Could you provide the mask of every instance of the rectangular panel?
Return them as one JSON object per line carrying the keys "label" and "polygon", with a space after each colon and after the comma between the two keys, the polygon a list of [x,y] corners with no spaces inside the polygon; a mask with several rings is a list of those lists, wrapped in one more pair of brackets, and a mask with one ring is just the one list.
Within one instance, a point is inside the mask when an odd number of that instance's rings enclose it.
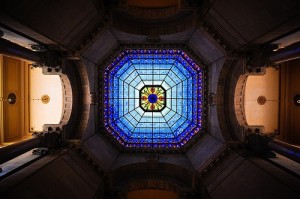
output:
{"label": "rectangular panel", "polygon": [[300,113],[300,106],[296,106],[293,101],[293,97],[297,94],[300,94],[300,81],[299,77],[300,73],[300,59],[282,63],[280,70],[280,112],[279,135],[277,138],[283,141],[287,142],[291,144],[295,144],[300,145],[300,125],[299,121]]}
{"label": "rectangular panel", "polygon": [[7,57],[3,57],[3,76],[4,80],[3,89],[3,97],[5,101],[11,93],[15,95],[17,100],[15,104],[11,104],[7,101],[3,103],[4,116],[3,121],[4,119],[4,142],[9,142],[16,141],[21,138],[22,134],[22,122],[21,120],[22,116],[22,112],[21,108],[23,103],[20,99],[21,93],[21,61],[11,58]]}

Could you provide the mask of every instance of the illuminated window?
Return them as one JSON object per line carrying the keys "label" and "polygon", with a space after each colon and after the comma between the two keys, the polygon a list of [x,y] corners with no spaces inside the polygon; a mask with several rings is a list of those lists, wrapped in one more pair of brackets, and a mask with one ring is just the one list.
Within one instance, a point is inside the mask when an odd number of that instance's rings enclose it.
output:
{"label": "illuminated window", "polygon": [[120,143],[126,147],[171,148],[179,148],[183,145],[202,129],[202,99],[203,101],[202,80],[203,72],[201,67],[196,64],[183,50],[161,50],[153,49],[151,50],[125,50],[106,67],[104,75],[104,119],[105,127]]}

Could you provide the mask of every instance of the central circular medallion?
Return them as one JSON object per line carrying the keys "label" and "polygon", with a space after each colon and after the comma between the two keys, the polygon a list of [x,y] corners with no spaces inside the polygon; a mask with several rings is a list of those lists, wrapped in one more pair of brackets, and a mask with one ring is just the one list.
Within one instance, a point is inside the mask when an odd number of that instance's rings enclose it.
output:
{"label": "central circular medallion", "polygon": [[263,105],[267,102],[267,98],[264,96],[259,96],[257,100],[257,101],[259,105]]}
{"label": "central circular medallion", "polygon": [[165,108],[166,104],[166,99],[165,95],[166,91],[162,86],[158,85],[150,85],[148,86],[144,86],[140,91],[140,106],[144,111],[149,112],[154,112],[161,111]]}
{"label": "central circular medallion", "polygon": [[155,94],[150,94],[148,97],[148,101],[151,103],[156,103],[157,101],[157,95]]}

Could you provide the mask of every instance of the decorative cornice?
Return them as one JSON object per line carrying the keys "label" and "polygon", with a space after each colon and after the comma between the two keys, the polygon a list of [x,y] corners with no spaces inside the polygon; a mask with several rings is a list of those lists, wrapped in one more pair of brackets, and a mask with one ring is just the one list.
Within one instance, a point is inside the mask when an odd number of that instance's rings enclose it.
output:
{"label": "decorative cornice", "polygon": [[230,54],[232,52],[232,48],[224,38],[219,34],[218,33],[213,27],[208,24],[204,22],[203,22],[200,27],[211,39],[215,41],[220,50],[225,54]]}
{"label": "decorative cornice", "polygon": [[113,11],[111,21],[111,26],[115,28],[123,31],[129,33],[137,34],[142,35],[163,35],[181,32],[190,28],[197,26],[199,21],[200,15],[198,9],[189,9],[187,10],[182,10],[178,11],[178,13],[171,17],[154,19],[147,19],[135,17],[127,13],[116,10]]}
{"label": "decorative cornice", "polygon": [[0,38],[0,54],[8,55],[10,56],[14,56],[22,58],[33,61],[39,62],[41,58],[40,57],[40,53],[35,52],[23,47],[13,43],[4,39]]}
{"label": "decorative cornice", "polygon": [[80,54],[83,54],[85,50],[93,44],[93,42],[95,42],[97,38],[99,38],[105,31],[107,29],[105,24],[103,23],[99,23],[101,24],[97,24],[97,25],[86,38],[84,38],[79,46],[78,50]]}

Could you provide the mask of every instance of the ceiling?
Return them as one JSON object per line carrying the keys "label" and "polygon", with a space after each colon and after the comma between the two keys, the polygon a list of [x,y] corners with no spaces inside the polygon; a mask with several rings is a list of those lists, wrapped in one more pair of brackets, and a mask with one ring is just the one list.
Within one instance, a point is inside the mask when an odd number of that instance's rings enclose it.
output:
{"label": "ceiling", "polygon": [[[300,26],[300,2],[296,0],[285,0],[264,1],[256,0],[251,1],[241,0],[206,0],[194,1],[188,0],[176,1],[172,0],[166,1],[137,1],[129,0],[125,1],[85,0],[44,1],[36,0],[23,1],[13,0],[5,0],[1,2],[0,23],[3,27],[8,27],[42,44],[50,46],[58,46],[61,50],[79,58],[83,73],[87,76],[88,82],[84,92],[88,94],[98,93],[97,84],[97,71],[103,61],[109,59],[110,53],[121,46],[140,45],[157,46],[182,45],[191,49],[203,64],[208,67],[208,93],[217,93],[219,83],[222,83],[221,72],[234,52],[242,52],[252,46],[265,44],[272,42],[298,30]],[[159,162],[179,165],[187,169],[200,170],[210,158],[224,147],[225,143],[224,133],[221,129],[220,116],[216,107],[210,107],[208,111],[209,133],[201,142],[195,143],[191,149],[182,154],[165,154],[160,157]],[[96,112],[89,107],[89,113],[86,119],[86,128],[83,128],[82,141],[82,146],[96,161],[106,171],[137,162],[146,162],[145,154],[134,154],[134,156],[122,153],[99,135],[94,127]],[[158,12],[161,17],[157,18],[154,12]],[[134,6],[134,11],[129,7]]]}

